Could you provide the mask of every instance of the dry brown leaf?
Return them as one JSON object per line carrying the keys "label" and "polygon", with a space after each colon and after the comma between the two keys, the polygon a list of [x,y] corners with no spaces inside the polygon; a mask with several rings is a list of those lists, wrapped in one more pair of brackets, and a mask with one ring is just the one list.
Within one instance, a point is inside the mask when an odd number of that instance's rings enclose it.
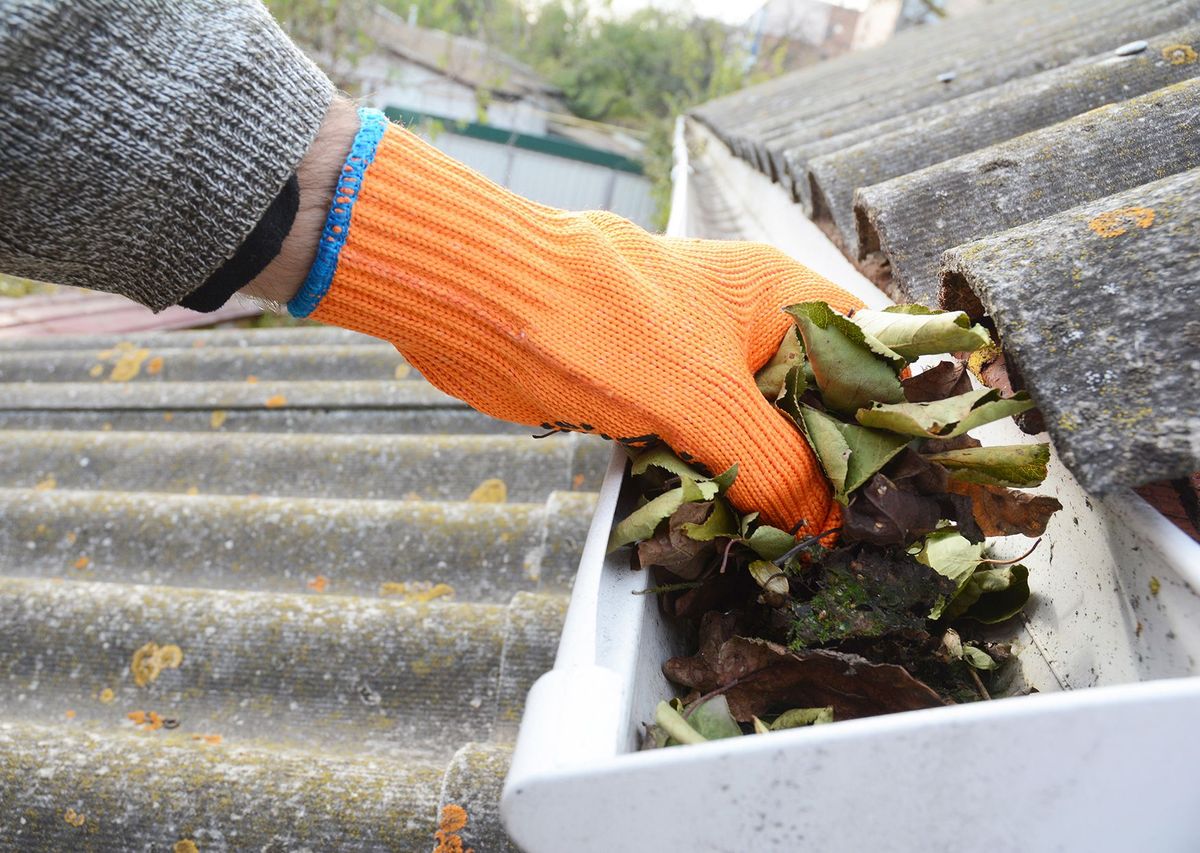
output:
{"label": "dry brown leaf", "polygon": [[943,361],[927,370],[901,381],[906,400],[912,403],[932,402],[971,391],[970,379],[963,363],[956,361]]}
{"label": "dry brown leaf", "polygon": [[946,703],[937,693],[899,666],[891,664],[875,664],[860,656],[825,650],[807,650],[793,653],[779,644],[736,636],[722,642],[717,652],[669,660],[663,667],[664,674],[673,681],[706,694],[730,684],[724,692],[734,718],[741,722],[750,722],[754,717],[797,707],[833,706],[835,719],[841,720],[873,715],[940,706]]}
{"label": "dry brown leaf", "polygon": [[1002,536],[1020,534],[1033,538],[1043,535],[1050,517],[1063,506],[1056,498],[1043,495],[1034,495],[1001,487],[963,482],[951,479],[946,487],[949,492],[968,497],[972,502],[974,519],[984,536]]}

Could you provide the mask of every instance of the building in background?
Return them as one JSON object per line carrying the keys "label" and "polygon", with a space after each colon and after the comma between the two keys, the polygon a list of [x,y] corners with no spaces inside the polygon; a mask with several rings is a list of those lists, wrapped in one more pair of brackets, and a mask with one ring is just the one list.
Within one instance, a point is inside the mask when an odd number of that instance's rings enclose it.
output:
{"label": "building in background", "polygon": [[403,122],[445,152],[523,196],[545,204],[568,209],[608,209],[649,228],[656,212],[649,179],[642,174],[642,143],[627,131],[571,117],[559,91],[527,66],[481,41],[427,28],[379,8],[371,32],[373,48],[339,68],[339,78],[350,81],[366,103],[384,110],[392,119]]}
{"label": "building in background", "polygon": [[899,30],[912,26],[931,24],[950,17],[956,17],[973,12],[983,7],[1008,1],[1006,0],[904,0],[900,19],[895,29]]}
{"label": "building in background", "polygon": [[876,46],[888,40],[896,30],[904,0],[767,0],[747,21],[745,28],[754,40],[753,54],[762,62],[780,61],[782,70],[793,69],[848,52]]}

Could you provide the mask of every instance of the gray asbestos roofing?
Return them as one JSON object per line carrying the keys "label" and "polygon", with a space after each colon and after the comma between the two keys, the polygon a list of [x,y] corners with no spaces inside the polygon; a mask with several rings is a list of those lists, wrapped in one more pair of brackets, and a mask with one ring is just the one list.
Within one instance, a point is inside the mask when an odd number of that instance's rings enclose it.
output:
{"label": "gray asbestos roofing", "polygon": [[1085,487],[1097,494],[1200,470],[1200,272],[1200,59],[1200,0],[1052,0],[1010,0],[940,24],[907,30],[882,47],[841,57],[703,105],[692,114],[739,155],[780,183],[860,268],[895,299],[966,308],[994,325],[1016,381],[1032,392],[1062,459]]}
{"label": "gray asbestos roofing", "polygon": [[[552,665],[571,583],[609,447],[572,434],[534,441],[526,431],[479,415],[430,388],[389,345],[331,329],[157,333],[133,338],[53,338],[0,344],[0,851],[430,850],[442,805],[463,805],[470,820],[460,839],[479,852],[513,850],[498,820],[498,800],[524,698],[534,679]],[[502,501],[468,500],[490,478],[507,484]],[[154,650],[176,647],[150,676],[134,662]]]}

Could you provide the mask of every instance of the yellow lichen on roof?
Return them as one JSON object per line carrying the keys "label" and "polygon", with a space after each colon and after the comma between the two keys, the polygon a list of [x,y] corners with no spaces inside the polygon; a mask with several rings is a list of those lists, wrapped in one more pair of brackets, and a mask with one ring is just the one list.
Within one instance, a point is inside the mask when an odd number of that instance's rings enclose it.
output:
{"label": "yellow lichen on roof", "polygon": [[163,669],[180,667],[183,658],[182,651],[178,645],[171,644],[160,646],[152,641],[145,644],[134,652],[130,667],[135,683],[140,687],[144,687],[156,680]]}
{"label": "yellow lichen on roof", "polygon": [[1189,64],[1196,61],[1198,55],[1195,49],[1186,44],[1177,44],[1164,47],[1162,51],[1163,58],[1172,65],[1180,65]]}
{"label": "yellow lichen on roof", "polygon": [[451,585],[444,583],[415,582],[411,583],[399,582],[383,582],[380,587],[380,596],[402,596],[406,602],[427,603],[439,598],[454,596],[455,590]]}
{"label": "yellow lichen on roof", "polygon": [[504,503],[507,499],[507,485],[502,479],[491,478],[483,481],[472,491],[468,498],[470,502],[493,503]]}
{"label": "yellow lichen on roof", "polygon": [[307,582],[307,586],[314,591],[318,593],[322,593],[326,590],[328,583],[328,579],[323,575],[317,575],[316,577]]}
{"label": "yellow lichen on roof", "polygon": [[464,849],[462,840],[458,833],[468,825],[468,815],[464,808],[456,804],[448,804],[443,807],[438,829],[435,834],[436,846],[433,853],[474,853],[473,848]]}
{"label": "yellow lichen on roof", "polygon": [[115,382],[125,382],[134,378],[140,373],[143,363],[148,359],[150,354],[148,349],[141,348],[127,351],[120,356],[114,365],[108,379]]}
{"label": "yellow lichen on roof", "polygon": [[1151,208],[1131,206],[1119,208],[1099,214],[1088,222],[1088,228],[1101,237],[1107,239],[1114,238],[1125,234],[1132,227],[1147,229],[1153,225],[1155,218],[1155,210]]}

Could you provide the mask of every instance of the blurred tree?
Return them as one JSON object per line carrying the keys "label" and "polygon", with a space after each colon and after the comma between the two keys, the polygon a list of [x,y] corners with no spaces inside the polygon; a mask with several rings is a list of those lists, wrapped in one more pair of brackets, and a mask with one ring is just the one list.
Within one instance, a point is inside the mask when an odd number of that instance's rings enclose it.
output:
{"label": "blurred tree", "polygon": [[[673,117],[691,106],[732,91],[748,83],[744,36],[715,21],[655,8],[642,9],[626,17],[615,17],[606,3],[583,0],[379,0],[383,6],[406,18],[415,7],[418,24],[480,39],[526,63],[558,86],[571,110],[583,118],[625,126],[643,132],[648,138],[646,172],[655,182],[663,215],[669,191],[670,143]],[[372,47],[367,29],[373,0],[267,0],[268,6],[291,36],[312,53],[339,86],[347,88],[348,78],[339,72]],[[490,93],[481,92],[481,104]]]}
{"label": "blurred tree", "polygon": [[340,89],[354,92],[353,76],[348,72],[356,59],[371,50],[372,44],[367,27],[370,12],[374,5],[370,0],[265,0],[265,4],[285,32],[311,56]]}
{"label": "blurred tree", "polygon": [[530,14],[525,7],[531,4],[518,0],[383,0],[382,5],[407,18],[415,8],[418,25],[478,38],[502,50],[518,55],[530,22]]}
{"label": "blurred tree", "polygon": [[746,81],[746,56],[740,35],[716,21],[690,17],[653,8],[643,9],[626,18],[588,17],[583,3],[552,0],[543,7],[531,30],[526,57],[535,67],[560,87],[572,111],[584,118],[628,126],[647,132],[646,173],[653,180],[658,209],[658,225],[664,224],[669,210],[672,123],[675,116],[692,106],[740,88]]}
{"label": "blurred tree", "polygon": [[[674,13],[651,8],[643,9],[626,18],[585,21],[565,30],[558,55],[534,56],[535,65],[561,87],[570,105],[578,114],[595,120],[639,124],[661,118],[672,111],[732,91],[743,83],[743,58],[728,30],[715,21],[685,17]],[[562,6],[551,3],[546,10]]]}

